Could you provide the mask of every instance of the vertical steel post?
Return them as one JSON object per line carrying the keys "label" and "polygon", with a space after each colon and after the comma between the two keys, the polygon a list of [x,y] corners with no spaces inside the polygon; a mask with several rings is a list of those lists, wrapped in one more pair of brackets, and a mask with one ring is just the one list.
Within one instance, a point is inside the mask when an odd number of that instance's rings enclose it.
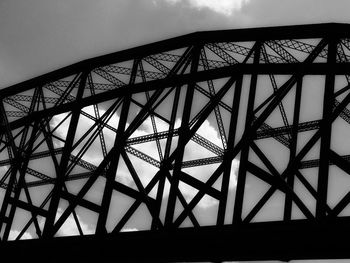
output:
{"label": "vertical steel post", "polygon": [[242,76],[237,79],[235,86],[232,105],[232,109],[230,121],[229,133],[228,137],[227,148],[225,151],[224,157],[222,162],[224,166],[223,171],[222,183],[221,188],[221,199],[219,203],[217,222],[217,225],[224,225],[225,219],[227,200],[228,195],[229,191],[230,177],[234,176],[231,171],[232,159],[228,154],[228,152],[231,152],[234,147],[236,132],[238,116],[241,96],[243,76]]}
{"label": "vertical steel post", "polygon": [[[195,82],[194,80],[191,80],[187,87],[186,95],[181,122],[181,126],[179,129],[179,136],[177,150],[178,148],[178,154],[175,161],[172,180],[169,194],[169,198],[167,208],[165,219],[165,228],[171,228],[173,221],[176,203],[178,186],[179,186],[179,174],[181,170],[182,162],[184,154],[186,143],[184,140],[187,136],[190,127],[187,125],[189,124],[194,92]],[[199,61],[201,47],[198,43],[193,50],[192,61],[190,70],[192,74],[197,72]]]}
{"label": "vertical steel post", "polygon": [[[78,107],[73,111],[70,122],[63,151],[59,167],[59,171],[57,174],[57,178],[53,190],[53,192],[48,212],[43,231],[43,238],[50,238],[54,236],[54,224],[61,197],[61,192],[64,186],[66,177],[66,170],[69,162],[69,158],[74,141],[79,120],[80,116],[80,108]],[[85,86],[89,72],[85,71],[81,74],[76,99],[76,103],[79,104],[79,102],[82,98],[84,93]]]}
{"label": "vertical steel post", "polygon": [[[326,76],[325,83],[324,97],[323,108],[323,113],[321,125],[321,137],[320,156],[320,160],[318,176],[318,180],[317,191],[319,198],[316,204],[316,215],[317,219],[322,220],[326,217],[326,213],[325,206],[321,204],[327,203],[328,188],[329,168],[329,153],[331,140],[331,136],[332,124],[331,115],[333,110],[334,100],[334,92],[335,74],[332,72],[328,72]],[[328,38],[328,47],[327,64],[330,69],[334,67],[336,62],[337,45],[338,41],[334,38]]]}
{"label": "vertical steel post", "polygon": [[[101,206],[101,211],[98,218],[96,229],[96,234],[101,235],[106,234],[106,224],[113,191],[113,183],[115,180],[117,170],[119,165],[120,153],[123,149],[125,145],[125,130],[130,108],[131,94],[129,93],[124,97],[118,125],[117,133],[115,138],[114,147],[118,147],[120,150],[116,151],[112,161],[111,161],[107,171],[105,187],[102,199]],[[136,76],[140,60],[134,59],[132,71],[129,82],[131,84],[135,83]]]}
{"label": "vertical steel post", "polygon": [[[290,162],[295,158],[297,150],[298,127],[299,123],[300,111],[301,102],[302,88],[302,78],[300,78],[297,82],[296,86],[295,95],[294,109],[293,118],[293,124],[291,132],[290,154],[289,158]],[[286,192],[285,200],[284,215],[284,220],[287,220],[286,221],[291,219],[292,211],[292,198],[290,194]],[[293,190],[294,184],[294,180],[295,176],[294,175],[287,177],[287,183]]]}
{"label": "vertical steel post", "polygon": [[[242,214],[244,194],[245,185],[246,177],[246,170],[249,154],[249,144],[245,145],[241,152],[239,169],[237,181],[236,195],[234,209],[233,219],[233,223],[240,223],[242,220]],[[245,128],[245,132],[249,132],[252,124],[254,120],[254,107],[256,91],[258,74],[257,72],[254,72],[251,77],[250,87],[248,101],[246,119]],[[261,47],[262,43],[257,42],[255,48],[254,59],[253,64],[258,66],[260,59],[260,55]],[[251,140],[251,136],[248,136],[248,140]]]}

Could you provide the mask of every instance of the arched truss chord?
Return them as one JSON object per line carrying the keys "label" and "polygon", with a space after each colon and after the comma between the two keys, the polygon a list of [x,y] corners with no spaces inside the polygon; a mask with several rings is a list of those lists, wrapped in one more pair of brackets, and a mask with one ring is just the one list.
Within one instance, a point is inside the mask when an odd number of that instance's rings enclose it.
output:
{"label": "arched truss chord", "polygon": [[179,230],[184,227],[203,229],[208,225],[217,226],[246,227],[262,221],[271,224],[289,224],[297,219],[315,224],[348,219],[350,198],[350,143],[347,137],[350,121],[350,91],[349,87],[350,31],[349,25],[337,24],[316,25],[204,32],[195,33],[87,60],[7,88],[0,90],[1,133],[0,138],[0,233],[1,241],[28,237],[47,240],[63,235],[83,235],[93,234],[99,237],[134,229],[160,233]]}

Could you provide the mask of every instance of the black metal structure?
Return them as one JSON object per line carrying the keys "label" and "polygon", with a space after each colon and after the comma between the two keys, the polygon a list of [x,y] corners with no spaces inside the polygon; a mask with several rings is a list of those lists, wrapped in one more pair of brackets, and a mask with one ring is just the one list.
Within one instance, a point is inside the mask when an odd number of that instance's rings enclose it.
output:
{"label": "black metal structure", "polygon": [[48,251],[52,260],[89,259],[96,257],[103,260],[178,261],[275,260],[305,259],[350,258],[350,252],[342,240],[349,234],[350,218],[350,141],[347,136],[350,122],[350,111],[347,107],[350,101],[350,24],[320,24],[206,32],[199,32],[87,60],[4,89],[0,90],[1,125],[0,144],[0,218],[1,254],[17,253],[18,258],[27,258],[31,251]]}

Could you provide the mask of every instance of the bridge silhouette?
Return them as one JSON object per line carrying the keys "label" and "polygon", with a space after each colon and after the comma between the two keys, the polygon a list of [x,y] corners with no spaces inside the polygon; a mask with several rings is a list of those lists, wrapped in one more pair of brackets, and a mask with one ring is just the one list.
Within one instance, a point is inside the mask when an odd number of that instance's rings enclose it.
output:
{"label": "bridge silhouette", "polygon": [[103,261],[132,262],[262,260],[333,259],[350,258],[350,252],[345,241],[350,233],[350,142],[349,137],[350,111],[347,107],[350,101],[350,26],[346,24],[325,24],[275,27],[198,32],[86,60],[1,90],[0,181],[0,252],[14,259],[33,259],[44,262],[89,260],[93,258]]}

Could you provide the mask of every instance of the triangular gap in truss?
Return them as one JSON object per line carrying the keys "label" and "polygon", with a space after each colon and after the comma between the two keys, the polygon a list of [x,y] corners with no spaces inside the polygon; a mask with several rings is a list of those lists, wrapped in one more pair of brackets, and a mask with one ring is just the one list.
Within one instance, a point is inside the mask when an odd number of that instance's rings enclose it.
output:
{"label": "triangular gap in truss", "polygon": [[3,98],[3,104],[6,115],[8,119],[7,121],[10,122],[18,118],[22,117],[27,116],[29,111],[29,107],[23,105],[21,101],[18,102],[16,96],[11,96],[13,97],[9,97]]}
{"label": "triangular gap in truss", "polygon": [[[266,172],[271,174],[271,172],[262,161],[252,149],[250,149],[249,154],[249,159],[248,157],[249,162],[250,162]],[[260,145],[260,141],[255,143],[258,145]],[[267,143],[272,141],[269,139],[266,140],[268,141]],[[270,162],[272,161],[270,160],[269,160]]]}
{"label": "triangular gap in truss", "polygon": [[27,168],[27,172],[38,179],[43,180],[47,180],[43,178],[49,177],[54,178],[56,177],[56,172],[54,162],[51,156],[45,152],[41,154],[40,158],[36,158],[40,156],[33,155],[31,160],[29,160]]}
{"label": "triangular gap in truss", "polygon": [[347,75],[337,75],[335,76],[334,91],[335,93],[339,92],[344,89],[346,90],[346,92],[342,92],[340,95],[336,96],[336,98],[338,101],[342,101],[343,98],[348,94],[349,88],[347,87],[349,84],[348,80],[349,76]]}
{"label": "triangular gap in truss", "polygon": [[[20,191],[20,194],[18,200],[22,201],[28,204],[29,204],[29,201],[27,196],[24,190],[24,189],[23,185]],[[30,199],[32,199],[32,197],[30,194]],[[27,180],[26,181],[27,183]],[[29,183],[29,180],[28,181]]]}
{"label": "triangular gap in truss", "polygon": [[303,203],[309,210],[314,216],[316,212],[316,200],[315,198],[301,181],[295,176],[294,177],[294,183],[293,188],[294,192],[300,199]]}
{"label": "triangular gap in truss", "polygon": [[[170,121],[171,117],[172,110],[174,106],[174,102],[175,92],[176,88],[172,89],[173,88],[165,88],[163,92],[161,97],[157,100],[156,104],[158,105],[157,107],[153,109],[154,113],[159,115],[166,119],[166,120]],[[167,94],[168,95],[164,97],[165,94]]]}
{"label": "triangular gap in truss", "polygon": [[197,219],[200,226],[212,226],[216,225],[216,222],[218,213],[219,201],[208,195],[204,195],[200,202],[198,203],[196,207],[194,207],[193,212],[194,215]]}
{"label": "triangular gap in truss", "polygon": [[[229,127],[229,118],[225,119],[224,120],[223,116],[220,111],[214,110],[209,115],[206,120],[205,120],[197,131],[197,133],[213,143],[219,147],[223,150],[224,148],[224,143],[227,144],[228,136],[227,129],[226,131],[225,127]],[[226,117],[230,117],[227,114]]]}
{"label": "triangular gap in truss", "polygon": [[[300,132],[298,133],[297,142],[297,153],[299,153],[310,140],[315,134],[318,131],[316,130],[309,130],[311,131]],[[307,153],[303,158],[302,161],[306,161],[315,160],[319,158],[320,154],[320,139],[318,139],[318,140]]]}
{"label": "triangular gap in truss", "polygon": [[193,227],[193,223],[191,221],[189,217],[186,217],[182,223],[180,224],[179,228],[184,228]]}
{"label": "triangular gap in truss", "polygon": [[[222,49],[215,44],[210,43],[210,44],[205,45],[201,54],[199,64],[199,70],[205,70],[227,66],[231,64],[234,64],[235,60],[227,53]],[[203,53],[204,50],[205,53]]]}
{"label": "triangular gap in truss", "polygon": [[282,56],[282,54],[280,54],[272,48],[276,48],[274,40],[270,42],[265,42],[263,45],[264,50],[266,52],[265,54],[263,53],[260,55],[260,58],[259,63],[263,64],[268,63],[268,64],[273,63],[287,63],[287,62]]}
{"label": "triangular gap in truss", "polygon": [[[93,87],[93,92],[96,94],[102,93],[107,91],[116,89],[121,86],[125,85],[125,83],[124,83],[118,79],[111,78],[110,82],[106,79],[109,73],[104,71],[99,70],[95,70],[100,74],[95,73],[94,71],[90,72],[90,78],[91,76],[90,83],[94,84],[93,85],[87,86],[90,93],[91,95],[91,87]],[[106,73],[106,78],[102,77],[103,75],[104,77]]]}
{"label": "triangular gap in truss", "polygon": [[66,189],[67,187],[68,192],[74,195],[78,195],[78,194],[82,188],[86,183],[90,174],[90,173],[73,173],[69,175],[65,183]]}
{"label": "triangular gap in truss", "polygon": [[323,106],[324,96],[325,76],[304,76],[300,110],[300,123],[305,122],[311,121],[318,120],[322,118]]}
{"label": "triangular gap in truss", "polygon": [[[47,203],[46,199],[49,195],[53,189],[53,185],[52,183],[48,184],[44,184],[38,183],[42,181],[37,180],[32,182],[28,179],[27,181],[28,176],[26,176],[28,190],[31,198],[32,203],[34,206],[44,208],[42,209],[48,210],[49,205],[47,204],[51,203],[48,201]],[[26,203],[27,202],[27,198],[25,198]]]}
{"label": "triangular gap in truss", "polygon": [[143,69],[146,77],[147,75],[149,79],[162,79],[166,77],[169,73],[171,69],[164,65],[163,63],[164,62],[157,59],[157,55],[151,55],[144,58],[143,57],[142,63]]}
{"label": "triangular gap in truss", "polygon": [[85,98],[93,96],[95,94],[94,90],[92,91],[90,90],[95,88],[94,87],[93,80],[90,73],[87,76],[85,83],[83,92],[82,97],[83,98]]}
{"label": "triangular gap in truss", "polygon": [[[211,176],[216,170],[220,164],[220,161],[217,161],[217,163],[204,165],[206,164],[202,163],[201,164],[201,165],[194,163],[192,167],[184,168],[182,168],[183,172],[196,179],[204,183],[206,183]],[[213,186],[215,185],[217,187],[221,186],[220,182],[221,180],[221,175],[216,181]],[[186,167],[186,162],[182,165]]]}
{"label": "triangular gap in truss", "polygon": [[[16,147],[16,149],[18,149],[20,145],[21,139],[23,135],[23,130],[24,132],[25,127],[22,127],[14,130],[10,130],[9,133],[11,134],[13,141],[13,142]],[[3,138],[5,140],[8,142],[10,141],[10,135],[9,137],[7,132],[6,132]],[[14,157],[14,153],[12,147],[12,143],[8,144],[10,149]],[[5,148],[6,152],[8,149]],[[28,139],[28,136],[27,137]]]}
{"label": "triangular gap in truss", "polygon": [[131,137],[138,137],[148,135],[155,135],[160,132],[165,132],[169,130],[169,124],[164,121],[156,116],[152,115],[154,116],[148,116],[135,131],[132,135]]}
{"label": "triangular gap in truss", "polygon": [[[228,190],[227,199],[225,218],[225,224],[231,224],[233,219],[233,215],[235,199],[236,195],[237,184],[237,180],[239,167],[239,159],[237,156],[232,162],[231,167],[231,171]],[[220,189],[217,190],[221,190],[221,187]]]}
{"label": "triangular gap in truss", "polygon": [[70,102],[75,100],[80,80],[80,76],[76,75],[73,75],[68,77],[51,82],[43,86],[43,92],[45,99],[44,99],[46,103],[46,107],[49,108],[59,104],[66,103]]}
{"label": "triangular gap in truss", "polygon": [[81,206],[77,206],[77,207],[75,210],[77,217],[78,217],[81,228],[84,235],[90,235],[95,233],[96,229],[97,222],[98,218],[98,214],[92,211]]}
{"label": "triangular gap in truss", "polygon": [[[331,149],[334,149],[338,154],[342,156],[346,156],[349,155],[350,143],[348,135],[350,132],[350,124],[342,118],[341,117],[337,117],[332,124],[331,146]],[[344,116],[345,118],[345,114],[341,116]]]}
{"label": "triangular gap in truss", "polygon": [[[133,98],[135,104],[137,103],[141,105],[145,105],[147,102],[148,101],[146,93],[147,93],[147,92],[141,92],[139,93],[133,94],[132,98]],[[154,91],[148,91],[148,93],[149,98],[153,92]]]}
{"label": "triangular gap in truss", "polygon": [[[33,88],[16,94],[11,96],[6,97],[3,99],[4,105],[11,105],[18,110],[24,112],[28,112],[33,101],[36,88]],[[36,110],[38,105],[38,101],[36,100],[34,109]]]}
{"label": "triangular gap in truss", "polygon": [[132,231],[136,231],[149,230],[151,229],[152,217],[146,205],[147,204],[142,203],[133,214],[121,230],[121,232]]}
{"label": "triangular gap in truss", "polygon": [[[54,237],[71,236],[76,236],[80,235],[78,224],[79,224],[84,235],[85,234],[90,234],[92,233],[91,229],[89,232],[89,229],[87,225],[85,225],[82,219],[77,212],[80,208],[78,205],[65,221],[56,233]],[[64,207],[62,200],[61,202],[56,215],[56,220],[61,217],[66,208],[67,204],[64,200]],[[76,218],[75,218],[73,213],[77,214],[76,215]]]}
{"label": "triangular gap in truss", "polygon": [[[138,123],[138,127],[135,130],[129,137],[130,138],[135,138],[148,135],[152,135],[155,134],[155,130],[158,132],[156,133],[161,132],[168,131],[169,127],[169,125],[166,121],[162,119],[162,115],[156,116],[158,115],[151,115],[147,112],[147,117],[143,119],[143,121]],[[136,105],[133,109],[130,114],[135,115],[142,109]],[[135,116],[135,122],[137,117],[138,118],[140,117],[136,116]]]}
{"label": "triangular gap in truss", "polygon": [[[166,141],[164,140],[162,140],[159,145],[159,149],[156,141],[151,141],[133,145],[131,145],[132,149],[128,147],[126,150],[130,153],[135,155],[136,156],[138,154],[133,152],[133,149],[135,149],[149,156],[159,162],[161,161],[160,158],[164,156],[164,150]],[[160,155],[158,151],[160,151],[161,154]]]}
{"label": "triangular gap in truss", "polygon": [[[31,213],[28,211],[18,208],[16,208],[14,219],[12,223],[9,238],[9,240],[14,240],[17,238],[21,231],[25,226],[27,222],[31,219]],[[21,240],[26,239],[33,239],[37,237],[34,225],[33,226],[34,222],[32,224],[21,238]]]}
{"label": "triangular gap in truss", "polygon": [[[194,119],[197,115],[210,100],[211,99],[204,95],[195,88],[194,92],[193,97],[191,108],[190,121],[193,121],[193,117]],[[200,86],[199,87],[207,92],[207,94],[211,94],[209,92],[208,84],[205,82],[201,82],[196,84],[196,86]],[[188,86],[187,88],[186,86],[186,92],[187,90]]]}
{"label": "triangular gap in truss", "polygon": [[[248,42],[226,42],[216,43],[216,45],[222,49],[229,55],[236,60],[241,63],[245,60],[251,49],[255,43],[255,42],[250,41]],[[252,63],[253,61],[251,57],[250,57],[247,62],[248,63]]]}
{"label": "triangular gap in truss", "polygon": [[341,217],[346,217],[350,216],[350,205],[348,204],[339,214],[338,216]]}
{"label": "triangular gap in truss", "polygon": [[[174,209],[174,213],[173,222],[177,221],[176,220],[181,214],[184,210],[184,208],[182,204],[179,199],[179,197],[177,197],[176,200],[175,208]],[[184,220],[180,225],[180,227],[193,227],[193,224],[189,217],[187,216]],[[188,205],[190,201],[189,198],[190,197],[183,194],[185,193],[181,192],[187,203]],[[198,219],[197,217],[196,219]],[[195,189],[194,190],[195,192]],[[193,213],[193,210],[192,211]]]}
{"label": "triangular gap in truss", "polygon": [[135,201],[136,200],[132,198],[117,191],[113,191],[113,193],[111,199],[107,217],[106,228],[108,233],[112,232],[115,227],[123,217]]}
{"label": "triangular gap in truss", "polygon": [[[255,115],[255,117],[259,117],[261,114],[275,97],[276,90],[278,90],[285,83],[289,80],[290,76],[273,76],[272,82],[271,81],[270,76],[259,78],[259,84],[257,90],[256,98],[255,107],[258,111]],[[287,125],[291,125],[293,122],[293,117],[295,101],[295,86],[290,90],[273,110],[265,121],[265,123],[273,127],[281,127]],[[273,89],[271,82],[276,83],[276,85],[273,83],[274,87]],[[263,102],[268,101],[268,104]],[[277,83],[278,80],[281,84]]]}
{"label": "triangular gap in truss", "polygon": [[[81,74],[78,74],[77,77],[79,78],[74,79],[71,84],[71,88],[68,96],[70,98],[69,100],[73,99],[71,98],[76,98],[77,96],[81,81],[82,81],[81,76],[82,78]],[[85,87],[83,88],[86,88],[86,84]],[[75,75],[74,77],[76,77]]]}
{"label": "triangular gap in truss", "polygon": [[[241,94],[239,104],[239,111],[238,115],[236,131],[235,142],[237,142],[241,139],[243,134],[245,130],[246,121],[247,113],[247,109],[249,94],[251,77],[247,75],[243,75],[242,82],[241,90]],[[237,87],[236,84],[235,82],[234,89],[238,88]],[[231,104],[233,103],[232,101]],[[233,104],[232,107],[234,106]]]}
{"label": "triangular gap in truss", "polygon": [[[311,39],[286,39],[273,41],[279,45],[300,62],[304,61],[320,42],[322,40],[320,39],[315,38]],[[325,62],[326,53],[324,49],[318,56],[315,61],[316,62]]]}
{"label": "triangular gap in truss", "polygon": [[242,217],[243,221],[244,219],[251,211],[258,202],[268,190],[271,186],[271,185],[266,183],[258,178],[254,175],[249,172],[247,172],[245,186],[243,204]]}
{"label": "triangular gap in truss", "polygon": [[[169,67],[172,69],[174,69],[174,67],[180,60],[185,54],[185,53],[188,48],[189,47],[185,47],[185,48],[178,49],[166,52],[162,54],[166,54],[172,58],[175,63],[174,63],[171,65],[164,63],[164,65]],[[177,64],[178,69],[176,73],[179,75],[187,73],[189,73],[190,66],[191,65],[187,64],[188,60],[184,61],[183,62],[180,66],[178,65]],[[191,55],[187,58],[190,59],[191,59]]]}
{"label": "triangular gap in truss", "polygon": [[159,169],[154,165],[156,165],[153,160],[149,160],[146,156],[146,158],[142,156],[137,156],[140,155],[136,153],[136,154],[131,151],[126,154],[129,158],[144,188],[145,188],[152,179],[155,176]]}
{"label": "triangular gap in truss", "polygon": [[[233,101],[234,92],[235,90],[236,84],[235,82],[232,86],[226,93],[222,98],[220,101],[222,102],[218,104],[218,105],[222,113],[227,113],[231,112],[232,105]],[[225,79],[221,79],[213,80],[213,81],[215,92],[216,94],[220,89],[228,80],[227,78],[223,78]]]}
{"label": "triangular gap in truss", "polygon": [[[99,119],[100,118],[107,112],[105,111],[109,111],[112,106],[116,103],[117,99],[113,99],[99,103],[95,103],[92,105],[87,106],[82,109],[83,112],[81,114],[94,121],[96,121],[99,115]],[[111,124],[115,122],[113,122],[113,118],[112,116],[108,122],[108,124],[112,125]],[[108,117],[105,117],[105,119],[108,119],[110,115],[109,113]],[[117,103],[117,107],[119,108],[120,104]]]}
{"label": "triangular gap in truss", "polygon": [[345,38],[341,39],[340,43],[342,46],[346,55],[349,55],[350,51],[349,38]]}
{"label": "triangular gap in truss", "polygon": [[[318,176],[319,168],[317,167],[310,167],[312,168],[308,168],[300,169],[299,171],[303,177],[312,188],[316,191],[317,191],[318,180]],[[298,180],[300,181],[299,178]]]}
{"label": "triangular gap in truss", "polygon": [[[80,114],[75,133],[75,137],[74,140],[73,145],[76,145],[78,141],[81,141],[82,137],[86,137],[85,138],[80,144],[80,145],[84,145],[85,142],[86,144],[86,140],[90,138],[93,133],[97,128],[96,122],[93,120],[82,114]],[[93,116],[94,112],[93,108],[92,107],[86,108],[88,107],[84,108],[84,112],[88,112],[89,115]]]}
{"label": "triangular gap in truss", "polygon": [[134,81],[135,84],[139,83],[143,83],[148,81],[146,75],[147,74],[144,70],[143,68],[143,64],[144,63],[140,62],[137,69],[136,75]]}
{"label": "triangular gap in truss", "polygon": [[84,199],[89,201],[98,205],[101,205],[103,196],[106,179],[104,176],[99,176],[96,180],[95,182],[90,188],[86,194],[85,193]]}
{"label": "triangular gap in truss", "polygon": [[[95,166],[97,166],[101,163],[104,158],[103,152],[100,139],[98,135],[95,139],[87,137],[82,143],[78,145],[72,153],[74,156],[78,156],[79,153],[80,159],[81,159]],[[92,142],[92,144],[86,149],[87,143],[90,138]],[[83,150],[84,147],[85,151],[83,155],[80,155],[80,151]],[[105,140],[105,143],[111,144],[111,141],[106,142]]]}
{"label": "triangular gap in truss", "polygon": [[[10,165],[3,165],[5,166],[0,166],[0,180],[2,183],[0,186],[0,192],[1,190],[0,197],[0,201],[1,201],[3,196],[2,197],[2,192],[6,187],[8,183],[10,176],[5,177],[10,168]],[[5,159],[0,159],[3,160]],[[1,205],[1,202],[0,203]]]}
{"label": "triangular gap in truss", "polygon": [[[0,153],[0,161],[1,159],[0,173],[1,175],[6,172],[10,165],[10,161],[9,151],[9,147],[5,147],[5,144],[1,143],[0,148],[1,146],[2,151]],[[10,150],[12,156],[13,158],[13,155],[12,150]],[[4,136],[3,139],[7,141]]]}
{"label": "triangular gap in truss", "polygon": [[103,68],[98,68],[93,71],[89,72],[86,81],[83,97],[88,97],[111,90],[113,90],[126,84],[121,80],[120,80],[119,76],[115,76],[107,71],[102,69]]}
{"label": "triangular gap in truss", "polygon": [[[221,191],[222,183],[222,178],[223,180],[222,174],[215,182],[212,186],[212,188],[217,190],[220,191]],[[216,169],[219,165],[220,164],[215,164],[217,165],[212,165],[210,166],[215,166]],[[234,171],[231,171],[232,176],[235,176],[233,175]],[[231,165],[231,170],[234,169]]]}
{"label": "triangular gap in truss", "polygon": [[[46,126],[43,131],[42,127],[41,126],[40,128],[36,133],[36,139],[33,144],[33,146],[31,150],[33,155],[38,156],[36,155],[45,154],[50,154],[50,149],[55,150],[53,149],[60,148],[60,141],[58,140],[55,141],[54,137],[50,137],[52,136],[48,133],[48,130]],[[27,139],[27,145],[32,132],[33,131],[29,131],[29,135]]]}
{"label": "triangular gap in truss", "polygon": [[274,193],[262,208],[256,215],[252,220],[252,222],[259,222],[276,221],[280,221],[283,219],[283,215],[284,201],[285,194],[278,190],[277,189]]}
{"label": "triangular gap in truss", "polygon": [[331,208],[334,208],[345,195],[349,192],[350,184],[350,175],[345,172],[341,169],[335,165],[331,165],[329,168],[328,192],[327,201],[327,202]]}
{"label": "triangular gap in truss", "polygon": [[[119,80],[123,83],[128,84],[130,83],[130,78],[134,61],[135,60],[127,60],[129,61],[124,61],[119,63],[107,65],[103,67],[95,69],[94,68],[94,72],[95,72],[113,84],[117,84],[115,80]],[[104,71],[102,75],[100,69]],[[108,75],[104,74],[105,71]]]}
{"label": "triangular gap in truss", "polygon": [[[286,100],[283,100],[282,105],[281,104],[276,107],[275,108],[270,114],[263,124],[258,128],[261,130],[267,132],[272,128],[283,128],[292,124],[293,114],[293,110],[289,107],[287,107],[283,106],[287,103],[283,103]],[[281,135],[287,138],[289,132],[290,135],[290,129],[288,129],[288,131]],[[290,106],[291,99],[290,99],[288,105],[285,106]]]}
{"label": "triangular gap in truss", "polygon": [[[159,216],[161,221],[164,223],[165,221],[166,212],[167,208],[169,193],[170,188],[170,184],[168,179],[166,179],[165,182],[164,186],[163,197],[161,203],[160,212]],[[158,189],[156,190],[158,191],[159,184],[157,184],[154,189]],[[172,174],[172,171],[170,171],[170,174]]]}
{"label": "triangular gap in truss", "polygon": [[115,181],[124,185],[135,190],[138,190],[133,178],[128,168],[125,163],[124,159],[120,156],[118,164],[118,166],[115,177]]}
{"label": "triangular gap in truss", "polygon": [[274,167],[278,172],[282,173],[287,167],[289,160],[289,150],[286,146],[275,139],[273,138],[267,138],[262,140],[256,141],[256,144],[260,150]]}
{"label": "triangular gap in truss", "polygon": [[307,219],[307,218],[297,205],[293,202],[292,207],[292,213],[291,218],[292,220],[296,220]]}
{"label": "triangular gap in truss", "polygon": [[[67,236],[75,236],[80,235],[79,229],[73,213],[75,213],[77,217],[78,222],[82,228],[83,233],[88,234],[88,227],[83,225],[83,223],[82,218],[78,216],[77,210],[78,212],[80,208],[78,205],[70,214],[65,220],[61,227],[57,231],[54,236],[56,237]],[[59,220],[67,208],[69,203],[65,200],[60,199],[60,202],[59,206],[57,210],[55,221],[56,224],[58,219]]]}
{"label": "triangular gap in truss", "polygon": [[[213,157],[218,157],[221,152],[221,148],[213,145],[210,141],[206,140],[207,141],[202,141],[206,138],[202,137],[199,137],[195,136],[197,137],[192,137],[192,140],[191,140],[186,144],[183,158],[183,162],[196,161],[200,161],[198,160]],[[211,150],[207,149],[210,148]],[[214,152],[211,151],[216,151]]]}
{"label": "triangular gap in truss", "polygon": [[64,113],[57,115],[53,116],[53,117],[50,121],[50,129],[54,136],[52,139],[55,148],[58,148],[63,147],[65,142],[68,130],[70,124],[71,116],[70,112],[66,112],[68,113]]}

